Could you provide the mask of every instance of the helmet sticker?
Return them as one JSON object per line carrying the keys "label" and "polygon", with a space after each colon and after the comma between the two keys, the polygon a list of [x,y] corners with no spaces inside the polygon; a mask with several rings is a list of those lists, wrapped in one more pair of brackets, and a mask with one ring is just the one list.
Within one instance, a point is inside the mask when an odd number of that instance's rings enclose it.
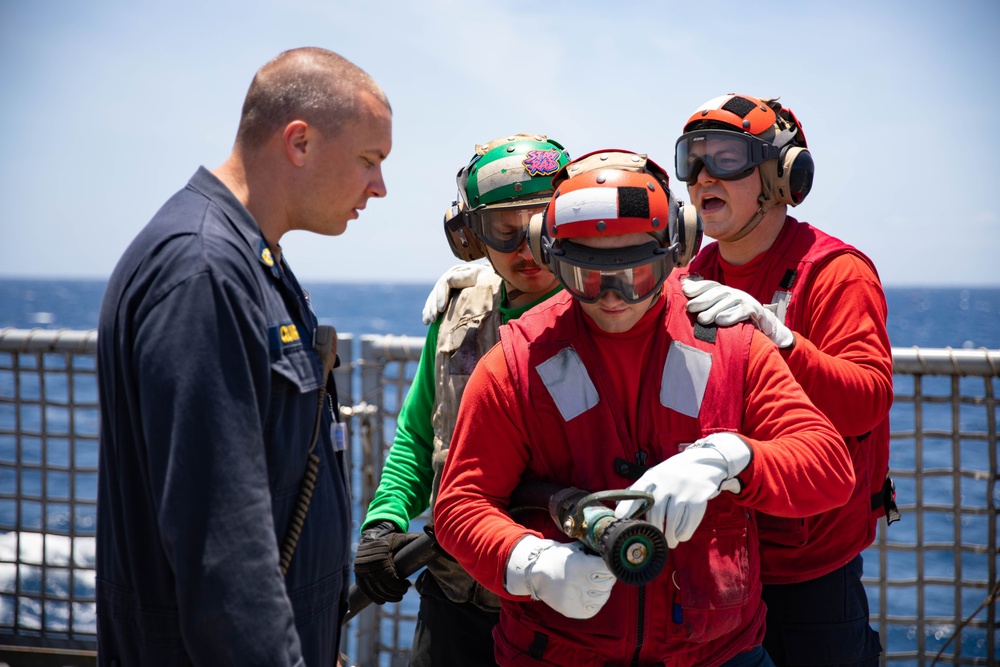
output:
{"label": "helmet sticker", "polygon": [[561,154],[558,150],[550,149],[552,150],[530,150],[526,152],[525,157],[522,162],[526,171],[533,177],[551,175],[557,172],[560,166],[559,161]]}

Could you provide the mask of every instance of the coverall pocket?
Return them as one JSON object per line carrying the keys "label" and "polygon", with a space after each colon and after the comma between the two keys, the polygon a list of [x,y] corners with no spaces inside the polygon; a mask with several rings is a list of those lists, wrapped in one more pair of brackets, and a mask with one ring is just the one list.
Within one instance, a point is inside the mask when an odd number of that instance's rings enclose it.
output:
{"label": "coverall pocket", "polygon": [[[301,347],[281,351],[281,356],[271,361],[271,386],[263,441],[267,444],[268,469],[272,475],[270,482],[272,493],[277,497],[298,492],[306,463],[315,421],[320,416],[318,412],[327,406],[318,406],[319,373],[309,353]],[[294,428],[288,429],[288,423],[294,423]],[[290,465],[292,461],[302,463]]]}
{"label": "coverall pocket", "polygon": [[670,621],[674,636],[679,636],[695,642],[703,642],[722,637],[738,628],[752,589],[746,510],[733,504],[725,511],[713,511],[714,500],[709,506],[709,511],[690,541],[678,545],[671,555],[674,567],[675,599],[680,608]]}
{"label": "coverall pocket", "polygon": [[315,355],[309,352],[303,347],[298,347],[290,349],[283,350],[278,358],[272,359],[271,366],[272,373],[278,374],[291,383],[301,393],[318,390],[320,386],[320,371],[314,365]]}

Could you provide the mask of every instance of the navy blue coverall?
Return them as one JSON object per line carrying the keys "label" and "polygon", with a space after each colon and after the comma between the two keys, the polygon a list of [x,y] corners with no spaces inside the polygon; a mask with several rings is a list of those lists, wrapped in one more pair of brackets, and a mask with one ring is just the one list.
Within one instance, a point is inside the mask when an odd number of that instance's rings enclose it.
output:
{"label": "navy blue coverall", "polygon": [[[336,400],[332,377],[328,380],[329,398],[319,405],[323,366],[312,345],[317,322],[303,290],[284,261],[275,263],[254,219],[226,187],[203,167],[167,202],[126,250],[110,279],[100,314],[97,362],[101,416],[96,569],[99,665],[160,665],[335,666],[349,582],[350,506],[342,456],[332,445],[331,428]],[[321,464],[305,525],[286,577],[279,570],[279,550],[297,500],[316,417],[322,419],[316,451]]]}

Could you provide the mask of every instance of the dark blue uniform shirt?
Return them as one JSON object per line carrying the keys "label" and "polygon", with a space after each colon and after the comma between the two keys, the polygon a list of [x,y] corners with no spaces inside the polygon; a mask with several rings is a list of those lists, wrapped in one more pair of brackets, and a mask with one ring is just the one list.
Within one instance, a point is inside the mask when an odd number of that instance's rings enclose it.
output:
{"label": "dark blue uniform shirt", "polygon": [[[275,263],[254,219],[217,177],[203,168],[160,210],[126,250],[109,282],[99,318],[98,363],[101,421],[96,576],[99,663],[103,665],[299,665],[334,666],[349,580],[350,508],[341,455],[332,447],[330,429],[336,397],[331,377],[328,399],[319,405],[323,366],[312,345],[317,322],[303,291],[284,261]],[[279,570],[279,550],[299,494],[315,419],[320,415],[319,471],[303,532],[286,578]]]}

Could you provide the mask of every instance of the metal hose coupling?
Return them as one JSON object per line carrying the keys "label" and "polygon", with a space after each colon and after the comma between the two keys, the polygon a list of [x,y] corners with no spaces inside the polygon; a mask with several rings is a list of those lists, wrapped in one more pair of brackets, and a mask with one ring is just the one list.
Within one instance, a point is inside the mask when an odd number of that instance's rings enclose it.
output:
{"label": "metal hose coupling", "polygon": [[[613,490],[591,493],[572,487],[556,491],[549,499],[549,514],[558,527],[568,536],[578,540],[602,558],[619,581],[636,586],[647,584],[657,577],[666,565],[668,554],[667,542],[661,530],[652,524],[636,518],[645,512],[654,503],[651,494],[632,490]],[[624,500],[640,500],[631,516],[619,519],[607,504]]]}

